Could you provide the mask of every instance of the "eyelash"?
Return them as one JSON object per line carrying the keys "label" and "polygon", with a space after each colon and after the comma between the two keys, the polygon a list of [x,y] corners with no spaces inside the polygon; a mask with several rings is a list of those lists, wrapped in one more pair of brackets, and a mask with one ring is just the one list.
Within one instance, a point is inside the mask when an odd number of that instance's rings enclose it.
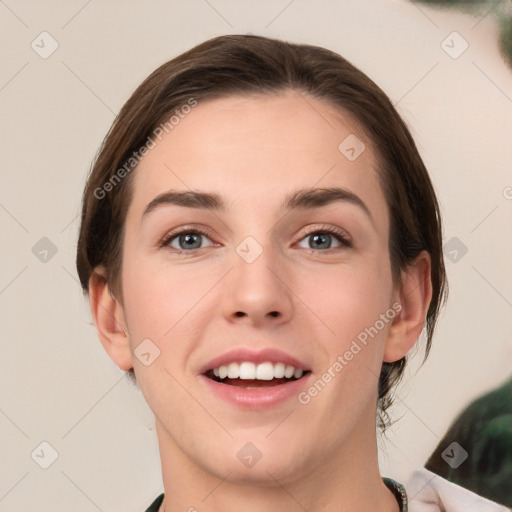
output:
{"label": "eyelash", "polygon": [[[205,230],[190,226],[186,226],[178,231],[171,232],[166,235],[158,245],[162,248],[166,247],[176,254],[184,254],[193,255],[195,251],[202,249],[182,250],[170,247],[169,244],[174,238],[184,234],[197,234],[205,236],[211,239],[211,235]],[[300,240],[302,240],[314,234],[326,234],[333,235],[344,247],[348,248],[352,247],[352,241],[350,236],[343,230],[331,227],[323,226],[320,228],[314,228],[303,234]],[[331,248],[318,251],[312,248],[308,248],[307,250],[314,252],[327,252],[333,249],[340,249],[338,248]]]}

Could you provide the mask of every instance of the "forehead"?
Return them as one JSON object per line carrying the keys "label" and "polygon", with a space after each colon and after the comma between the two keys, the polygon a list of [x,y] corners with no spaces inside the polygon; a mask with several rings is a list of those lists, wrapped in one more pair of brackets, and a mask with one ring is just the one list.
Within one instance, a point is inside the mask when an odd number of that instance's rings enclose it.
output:
{"label": "forehead", "polygon": [[[134,190],[132,208],[139,211],[157,195],[168,189],[197,190],[218,193],[226,198],[228,206],[243,208],[251,204],[280,205],[284,196],[297,189],[304,188],[344,187],[360,196],[375,209],[386,207],[378,179],[376,157],[369,141],[359,123],[353,116],[323,101],[295,91],[288,91],[283,93],[249,96],[236,96],[199,102],[189,113],[182,116],[169,132],[163,136],[141,161],[135,172],[133,184]],[[382,212],[376,211],[376,218],[382,217]],[[355,158],[362,148],[363,152]]]}

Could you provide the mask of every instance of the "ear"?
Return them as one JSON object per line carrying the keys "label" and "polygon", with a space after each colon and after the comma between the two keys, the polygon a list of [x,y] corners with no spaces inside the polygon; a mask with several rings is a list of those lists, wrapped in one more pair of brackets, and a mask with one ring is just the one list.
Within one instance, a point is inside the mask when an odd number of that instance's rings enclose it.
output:
{"label": "ear", "polygon": [[124,313],[124,309],[120,301],[113,297],[106,281],[106,273],[102,267],[98,267],[94,269],[89,280],[89,298],[91,313],[101,342],[104,348],[110,357],[120,369],[127,371],[133,367],[132,356]]}
{"label": "ear", "polygon": [[395,298],[401,305],[401,309],[393,321],[389,330],[384,352],[384,362],[394,362],[403,358],[413,346],[418,338],[423,328],[429,305],[432,298],[431,265],[431,259],[428,251],[422,251],[402,274],[402,282],[400,288],[396,291]]}

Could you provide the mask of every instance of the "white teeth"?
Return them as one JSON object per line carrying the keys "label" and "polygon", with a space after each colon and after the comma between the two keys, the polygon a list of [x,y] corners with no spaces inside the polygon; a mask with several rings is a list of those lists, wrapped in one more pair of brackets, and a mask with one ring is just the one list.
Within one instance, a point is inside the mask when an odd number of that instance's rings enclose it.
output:
{"label": "white teeth", "polygon": [[298,378],[302,377],[304,370],[299,368],[279,362],[280,363],[265,362],[257,364],[250,362],[245,362],[239,363],[234,362],[227,365],[223,365],[213,369],[213,374],[221,379],[225,378],[251,380],[255,379],[260,380],[265,380],[269,381],[275,378],[279,379],[284,377],[289,378],[293,377]]}
{"label": "white teeth", "polygon": [[274,366],[274,377],[277,378],[283,378],[285,375],[285,364],[283,363],[276,363]]}
{"label": "white teeth", "polygon": [[256,375],[255,377],[259,380],[272,380],[274,377],[274,369],[272,363],[268,362],[264,362],[266,363],[259,364],[257,367],[256,371]]}
{"label": "white teeth", "polygon": [[228,372],[227,374],[228,378],[238,378],[239,376],[239,367],[237,363],[230,363],[228,366]]}
{"label": "white teeth", "polygon": [[256,367],[254,363],[250,362],[242,362],[239,366],[235,363],[231,363],[230,366],[233,364],[238,367],[238,375],[231,378],[238,378],[246,380],[251,379],[256,379]]}
{"label": "white teeth", "polygon": [[290,378],[293,376],[295,369],[293,366],[287,365],[285,369],[285,374],[284,374],[286,378]]}

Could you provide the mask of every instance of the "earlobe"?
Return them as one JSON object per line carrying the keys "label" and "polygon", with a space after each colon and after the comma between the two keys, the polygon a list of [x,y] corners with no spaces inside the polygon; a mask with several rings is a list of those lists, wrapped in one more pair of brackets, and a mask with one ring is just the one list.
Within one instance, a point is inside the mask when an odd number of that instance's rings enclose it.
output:
{"label": "earlobe", "polygon": [[133,367],[132,356],[129,340],[128,331],[125,320],[124,309],[121,303],[116,298],[112,296],[105,278],[105,272],[101,267],[97,267],[93,272],[89,280],[89,299],[91,312],[101,343],[106,351],[119,368],[126,371]]}
{"label": "earlobe", "polygon": [[423,328],[432,296],[431,269],[431,259],[427,251],[422,251],[411,264],[402,274],[402,282],[397,296],[402,308],[394,319],[388,333],[383,358],[384,362],[395,362],[405,356],[414,345]]}

